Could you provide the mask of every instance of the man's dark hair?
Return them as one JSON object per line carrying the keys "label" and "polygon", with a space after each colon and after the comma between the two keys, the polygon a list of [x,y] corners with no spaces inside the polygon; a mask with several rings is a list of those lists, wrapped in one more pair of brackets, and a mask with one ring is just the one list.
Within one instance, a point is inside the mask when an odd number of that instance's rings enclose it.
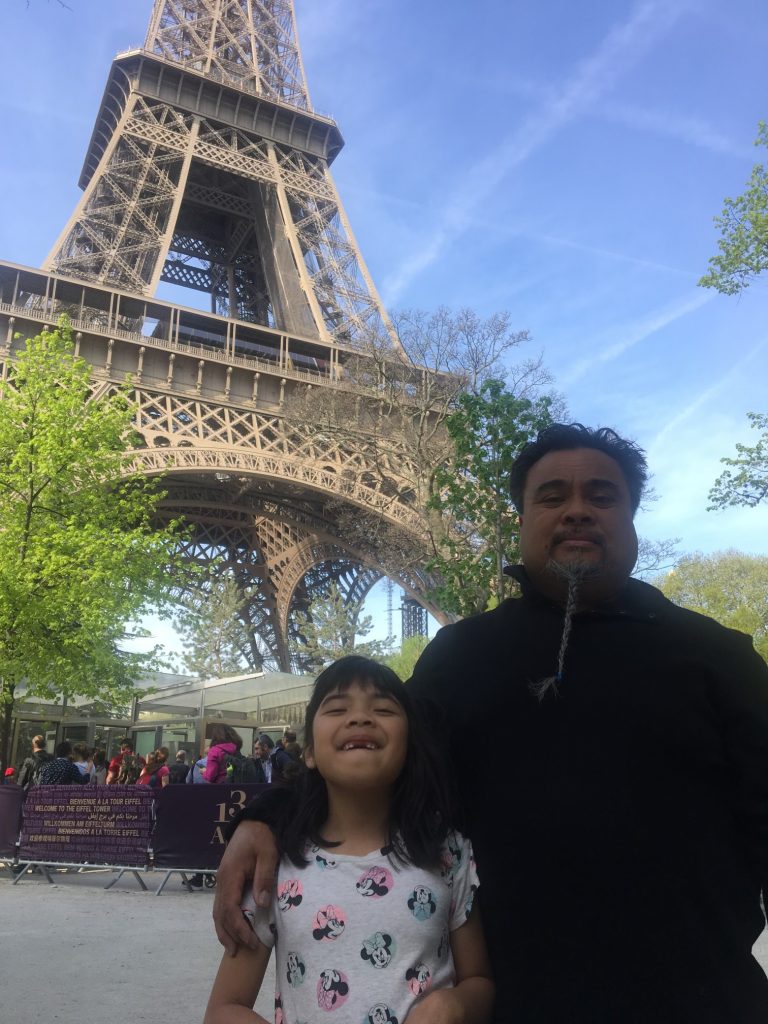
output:
{"label": "man's dark hair", "polygon": [[119,740],[119,748],[128,747],[132,753],[135,749],[133,740],[129,737],[125,737]]}
{"label": "man's dark hair", "polygon": [[72,745],[68,740],[63,740],[56,745],[55,752],[56,757],[63,758],[68,758],[72,753]]}
{"label": "man's dark hair", "polygon": [[524,491],[529,471],[540,459],[551,452],[584,448],[595,449],[611,457],[620,467],[628,487],[633,515],[637,511],[648,477],[647,464],[644,451],[632,442],[621,438],[613,429],[605,427],[593,429],[578,423],[565,424],[553,424],[539,432],[535,440],[524,446],[514,462],[510,476],[510,493],[514,504],[519,513],[523,513]]}

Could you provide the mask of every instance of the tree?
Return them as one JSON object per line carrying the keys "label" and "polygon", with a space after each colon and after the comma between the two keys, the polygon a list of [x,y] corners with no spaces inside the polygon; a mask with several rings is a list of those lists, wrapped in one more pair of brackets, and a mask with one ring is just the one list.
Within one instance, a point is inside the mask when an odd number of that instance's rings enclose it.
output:
{"label": "tree", "polygon": [[508,597],[515,584],[504,572],[505,561],[517,559],[518,518],[509,496],[509,478],[512,465],[521,447],[551,422],[551,399],[547,396],[532,399],[515,395],[506,389],[502,381],[491,379],[483,382],[476,393],[468,392],[459,397],[456,409],[446,418],[446,428],[453,445],[451,456],[435,470],[435,487],[429,505],[439,512],[444,526],[441,537],[437,538],[428,567],[440,581],[434,592],[438,604],[448,611],[464,616],[480,612]]}
{"label": "tree", "polygon": [[[721,237],[718,243],[719,254],[709,259],[710,271],[700,279],[699,284],[704,287],[714,288],[724,294],[737,294],[747,287],[752,280],[768,269],[768,168],[763,164],[756,164],[743,193],[734,199],[726,198],[722,215],[715,218],[715,223],[721,230]],[[768,124],[760,122],[755,145],[768,146]]]}
{"label": "tree", "polygon": [[404,639],[400,649],[385,658],[384,663],[396,673],[401,680],[406,681],[412,676],[416,662],[429,642],[429,638],[424,636],[413,636]]}
{"label": "tree", "polygon": [[64,321],[57,329],[28,340],[14,361],[6,363],[6,377],[0,388],[0,703],[0,761],[7,764],[16,691],[23,682],[25,696],[49,700],[80,695],[123,704],[132,695],[134,681],[153,664],[152,657],[128,654],[121,649],[126,623],[137,620],[151,606],[165,601],[179,537],[176,523],[159,530],[152,519],[160,494],[155,484],[132,471],[130,450],[134,443],[131,406],[124,392],[93,399],[89,366],[73,356],[70,327]]}
{"label": "tree", "polygon": [[255,629],[245,616],[250,598],[232,576],[223,575],[211,578],[184,595],[174,618],[174,625],[184,643],[184,653],[181,659],[185,669],[201,679],[238,674],[250,670],[253,665],[263,666],[264,658]]}
{"label": "tree", "polygon": [[426,592],[433,582],[439,588],[441,579],[425,580],[425,562],[446,556],[446,544],[459,544],[459,533],[440,506],[439,470],[456,459],[454,445],[446,423],[464,395],[477,395],[489,379],[504,380],[508,391],[518,399],[534,400],[551,381],[538,358],[508,366],[511,355],[528,340],[527,332],[513,330],[508,312],[482,318],[468,309],[454,313],[443,308],[432,314],[410,310],[395,317],[398,346],[388,337],[369,337],[359,354],[345,361],[342,388],[308,388],[292,395],[286,405],[286,415],[299,423],[312,426],[316,436],[333,446],[351,484],[358,478],[394,504],[410,508],[415,527],[407,530],[392,525],[377,512],[368,513],[343,501],[328,503],[350,548],[365,550],[390,577],[421,580],[434,613],[439,614],[440,590]]}
{"label": "tree", "polygon": [[[710,272],[700,279],[699,285],[716,289],[724,294],[736,294],[748,287],[752,280],[768,269],[768,166],[756,163],[744,192],[735,199],[726,198],[722,216],[714,219],[722,233],[719,243],[720,254],[710,259]],[[768,496],[768,415],[750,411],[747,415],[753,427],[763,432],[755,447],[736,444],[737,458],[722,458],[723,463],[735,471],[727,470],[717,479],[709,495],[712,510],[738,505],[754,507]],[[755,145],[768,146],[768,123],[760,122]]]}
{"label": "tree", "polygon": [[768,557],[747,555],[734,550],[709,555],[695,554],[684,557],[672,572],[654,581],[670,600],[677,604],[713,617],[724,625],[752,635],[757,652],[768,662]]}
{"label": "tree", "polygon": [[755,446],[736,445],[737,456],[733,458],[723,458],[719,461],[731,468],[722,473],[715,483],[708,496],[712,503],[707,510],[714,510],[732,506],[743,506],[754,507],[768,497],[768,415],[752,412],[747,414],[753,428],[762,432]]}
{"label": "tree", "polygon": [[308,671],[318,671],[338,658],[352,654],[375,659],[382,659],[391,645],[391,637],[384,641],[359,642],[358,638],[367,636],[373,628],[372,616],[361,617],[363,601],[346,603],[343,595],[336,584],[332,584],[325,595],[316,598],[311,602],[307,613],[298,612],[295,617],[295,625],[298,632],[298,639],[295,643],[295,655],[300,664]]}
{"label": "tree", "polygon": [[644,579],[656,574],[673,569],[678,560],[677,546],[680,542],[680,538],[668,538],[656,541],[652,541],[646,538],[638,537],[638,557],[632,575]]}

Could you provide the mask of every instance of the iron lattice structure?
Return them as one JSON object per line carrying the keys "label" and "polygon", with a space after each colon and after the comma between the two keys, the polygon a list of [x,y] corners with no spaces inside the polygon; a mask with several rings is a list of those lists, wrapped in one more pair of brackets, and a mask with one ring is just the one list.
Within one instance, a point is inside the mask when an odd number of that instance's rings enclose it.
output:
{"label": "iron lattice structure", "polygon": [[403,640],[415,637],[428,637],[428,619],[426,609],[413,598],[404,597],[401,610],[402,619],[401,624],[401,634]]}
{"label": "iron lattice structure", "polygon": [[[162,475],[167,517],[181,513],[196,527],[185,554],[195,563],[224,565],[249,597],[243,615],[257,638],[248,660],[257,667],[263,659],[289,670],[291,615],[335,581],[350,602],[359,600],[386,573],[423,604],[427,582],[420,572],[395,572],[372,550],[350,544],[339,525],[339,508],[370,511],[416,544],[422,527],[411,503],[383,483],[355,447],[290,418],[290,395],[299,387],[345,388],[343,365],[372,337],[393,332],[357,246],[328,169],[344,143],[335,121],[312,110],[290,0],[156,0],[144,47],[121,54],[113,62],[81,174],[82,197],[40,272],[0,262],[0,331],[5,321],[5,358],[13,358],[14,333],[35,333],[66,312],[76,333],[77,351],[93,365],[96,393],[131,379],[143,447],[135,455],[144,473]],[[196,310],[154,297],[162,282],[192,290]],[[405,465],[408,451],[394,452]]]}
{"label": "iron lattice structure", "polygon": [[353,345],[391,329],[340,202],[328,168],[344,143],[335,122],[311,111],[290,0],[157,0],[144,49],[125,53],[114,61],[80,180],[82,198],[46,261],[45,269],[151,296],[162,280],[207,294],[214,312],[319,339]]}

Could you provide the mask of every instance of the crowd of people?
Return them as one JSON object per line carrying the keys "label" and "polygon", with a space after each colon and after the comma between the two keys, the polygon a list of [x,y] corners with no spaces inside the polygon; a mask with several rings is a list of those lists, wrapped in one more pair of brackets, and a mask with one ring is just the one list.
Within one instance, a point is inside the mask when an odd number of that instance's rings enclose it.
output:
{"label": "crowd of people", "polygon": [[92,749],[82,742],[71,743],[66,739],[57,744],[53,755],[47,751],[45,736],[36,734],[32,741],[32,754],[23,761],[17,777],[14,768],[6,769],[6,781],[16,783],[26,791],[32,786],[43,785],[63,785],[104,784],[106,777],[106,755],[104,750],[98,748]]}
{"label": "crowd of people", "polygon": [[251,756],[243,754],[243,739],[232,726],[217,723],[211,728],[209,744],[204,755],[191,766],[185,781],[192,784],[199,783],[224,784],[246,781],[246,778],[233,778],[233,761],[247,760],[247,781],[259,784],[290,782],[299,772],[302,759],[302,747],[298,744],[296,732],[286,726],[280,739],[275,742],[269,734],[263,732],[254,740]]}
{"label": "crowd of people", "polygon": [[179,749],[171,763],[169,748],[162,746],[145,757],[137,753],[132,739],[127,737],[119,741],[119,753],[107,762],[106,750],[99,748],[90,748],[83,742],[71,743],[65,740],[58,744],[53,755],[48,752],[44,735],[33,736],[31,755],[25,759],[18,772],[13,766],[6,769],[2,783],[8,785],[19,785],[26,791],[32,786],[57,784],[142,785],[157,790],[171,784],[228,784],[243,780],[233,778],[231,760],[243,758],[249,762],[249,781],[263,784],[290,780],[298,772],[302,753],[293,730],[286,728],[281,739],[276,742],[264,732],[254,740],[252,756],[242,755],[243,740],[232,727],[217,723],[211,729],[209,745],[202,757],[189,763],[187,751]]}

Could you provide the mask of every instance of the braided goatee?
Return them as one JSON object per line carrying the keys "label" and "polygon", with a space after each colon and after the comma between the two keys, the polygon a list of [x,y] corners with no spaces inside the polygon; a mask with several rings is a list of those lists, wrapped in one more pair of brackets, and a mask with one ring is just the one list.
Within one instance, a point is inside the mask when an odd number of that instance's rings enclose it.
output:
{"label": "braided goatee", "polygon": [[594,566],[580,562],[562,564],[552,561],[547,566],[548,571],[562,580],[567,584],[567,591],[562,634],[558,652],[557,671],[555,675],[536,681],[530,681],[528,685],[529,691],[541,702],[550,690],[557,697],[558,688],[563,678],[565,658],[571,632],[573,616],[577,609],[580,585],[586,580],[599,574],[599,570]]}

